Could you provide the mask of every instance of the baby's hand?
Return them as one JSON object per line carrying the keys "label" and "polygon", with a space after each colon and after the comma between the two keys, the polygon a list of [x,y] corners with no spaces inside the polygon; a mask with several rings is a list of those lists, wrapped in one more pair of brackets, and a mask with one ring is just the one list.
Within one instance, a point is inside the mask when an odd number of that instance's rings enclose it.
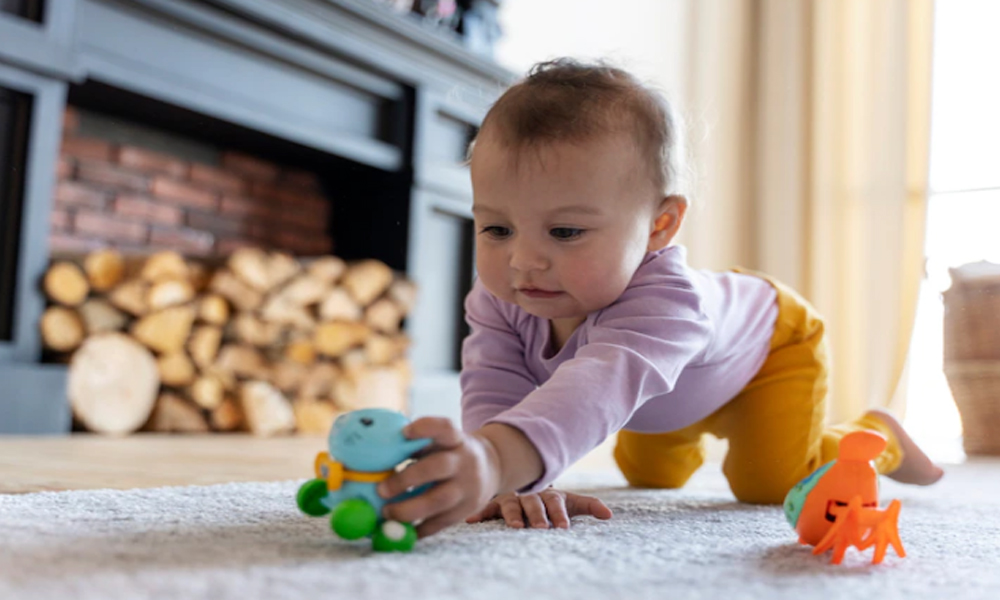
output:
{"label": "baby's hand", "polygon": [[596,498],[548,488],[537,494],[502,494],[497,496],[480,512],[467,519],[466,523],[476,523],[488,519],[503,518],[508,526],[515,528],[523,528],[525,517],[532,528],[549,528],[549,523],[558,528],[569,528],[571,516],[589,515],[603,520],[611,518],[612,512],[602,501]]}
{"label": "baby's hand", "polygon": [[449,419],[428,417],[414,421],[403,430],[408,439],[431,438],[433,443],[421,452],[418,459],[380,484],[377,489],[382,498],[394,498],[408,490],[432,483],[436,485],[414,497],[389,504],[384,509],[384,518],[409,523],[420,522],[417,528],[418,536],[425,537],[460,522],[495,495],[500,486],[499,459],[490,442],[476,435],[465,433],[455,427]]}

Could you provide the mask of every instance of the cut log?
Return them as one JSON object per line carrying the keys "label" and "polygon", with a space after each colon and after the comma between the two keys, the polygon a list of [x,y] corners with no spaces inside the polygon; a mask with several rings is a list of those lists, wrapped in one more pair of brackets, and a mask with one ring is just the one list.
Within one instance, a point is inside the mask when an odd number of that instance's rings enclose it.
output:
{"label": "cut log", "polygon": [[165,354],[158,358],[157,362],[158,370],[162,384],[170,386],[181,387],[189,385],[195,380],[196,373],[194,365],[184,350]]}
{"label": "cut log", "polygon": [[200,320],[210,324],[220,326],[224,325],[228,322],[230,315],[229,305],[225,298],[217,294],[209,294],[201,297],[199,301],[198,316]]}
{"label": "cut log", "polygon": [[147,304],[151,310],[156,311],[169,307],[187,303],[193,299],[195,294],[193,286],[187,280],[164,280],[151,285],[147,293]]}
{"label": "cut log", "polygon": [[226,398],[217,408],[211,411],[210,416],[210,423],[213,429],[220,431],[233,431],[238,429],[243,425],[244,419],[242,411],[237,402],[230,398]]}
{"label": "cut log", "polygon": [[369,366],[369,361],[363,348],[357,348],[349,351],[339,358],[338,364],[342,373],[350,377],[354,377]]}
{"label": "cut log", "polygon": [[75,309],[59,306],[51,306],[45,310],[41,318],[40,325],[42,339],[45,347],[61,352],[69,352],[80,346],[85,336],[85,326]]}
{"label": "cut log", "polygon": [[261,312],[261,318],[270,323],[289,326],[302,331],[312,331],[316,325],[315,319],[305,307],[292,303],[279,295],[270,298],[265,304]]}
{"label": "cut log", "polygon": [[295,417],[289,402],[276,388],[264,381],[249,381],[242,386],[241,403],[245,418],[251,432],[259,436],[269,436],[291,432],[295,426]]}
{"label": "cut log", "polygon": [[401,321],[403,317],[403,313],[399,306],[393,301],[387,298],[383,298],[376,301],[365,310],[364,319],[366,323],[373,329],[387,334],[394,334],[399,332]]}
{"label": "cut log", "polygon": [[309,365],[315,362],[317,355],[315,347],[311,340],[305,339],[290,341],[285,349],[285,357],[290,360],[305,365]]}
{"label": "cut log", "polygon": [[147,421],[153,409],[160,382],[155,359],[147,349],[129,336],[117,332],[89,337],[74,355],[68,370],[68,396],[73,411],[79,421],[89,430],[109,434],[123,434],[136,431]]}
{"label": "cut log", "polygon": [[269,270],[270,261],[267,252],[258,248],[242,247],[233,252],[228,261],[228,267],[239,280],[253,289],[262,293],[269,291],[272,285]]}
{"label": "cut log", "polygon": [[277,297],[281,298],[287,303],[299,306],[310,306],[319,303],[331,289],[330,285],[321,280],[307,274],[296,277],[287,285],[278,292]]}
{"label": "cut log", "polygon": [[385,408],[402,412],[407,412],[410,376],[405,369],[397,365],[364,369],[351,377],[342,377],[334,383],[334,401],[338,408],[345,411],[355,410],[363,408]]}
{"label": "cut log", "polygon": [[333,404],[329,402],[306,399],[300,399],[293,402],[293,412],[295,417],[297,433],[307,435],[325,435],[329,433],[336,418],[341,414]]}
{"label": "cut log", "polygon": [[240,382],[235,373],[218,368],[216,365],[210,365],[202,371],[202,375],[213,377],[222,383],[224,390],[228,393],[234,393],[238,392]]}
{"label": "cut log", "polygon": [[227,299],[232,305],[241,310],[248,311],[256,310],[263,303],[263,295],[237,277],[230,270],[222,269],[213,274],[209,289]]}
{"label": "cut log", "polygon": [[212,269],[206,264],[198,262],[189,262],[188,265],[189,274],[188,279],[196,293],[201,293],[206,290],[211,280],[212,274]]}
{"label": "cut log", "polygon": [[174,251],[162,251],[149,256],[146,260],[140,272],[140,277],[149,282],[158,282],[166,280],[189,280],[190,270],[183,256]]}
{"label": "cut log", "polygon": [[132,279],[124,282],[113,289],[108,298],[114,306],[131,314],[138,317],[143,316],[149,312],[149,308],[147,302],[147,297],[148,283],[142,280],[136,279]]}
{"label": "cut log", "polygon": [[339,370],[333,363],[327,362],[318,362],[309,369],[298,390],[298,396],[302,398],[317,399],[329,399],[332,395],[334,384],[339,376]]}
{"label": "cut log", "polygon": [[218,354],[222,338],[222,328],[214,326],[198,326],[194,330],[187,344],[188,350],[196,365],[203,370],[214,363]]}
{"label": "cut log", "polygon": [[276,344],[282,332],[280,327],[275,323],[264,322],[256,317],[253,313],[242,312],[237,315],[232,324],[236,339],[243,343],[259,347],[268,347]]}
{"label": "cut log", "polygon": [[73,307],[78,306],[86,300],[90,290],[90,286],[84,273],[78,265],[67,261],[59,261],[50,266],[44,277],[43,284],[44,290],[48,298],[60,304]]}
{"label": "cut log", "polygon": [[409,339],[404,336],[393,336],[371,335],[365,341],[365,355],[368,362],[373,365],[385,365],[393,362],[403,356],[409,345]]}
{"label": "cut log", "polygon": [[191,397],[198,406],[210,410],[216,409],[223,403],[225,396],[225,388],[221,380],[213,376],[203,376],[197,378],[191,386],[190,391]]}
{"label": "cut log", "polygon": [[181,351],[189,337],[195,316],[192,306],[175,306],[144,316],[133,325],[131,333],[138,340],[148,347],[160,353],[168,353]]}
{"label": "cut log", "polygon": [[319,353],[334,358],[341,356],[350,349],[363,343],[370,333],[368,327],[360,323],[336,322],[321,323],[317,328],[314,335],[314,345]]}
{"label": "cut log", "polygon": [[392,270],[385,264],[380,261],[371,259],[358,262],[349,266],[343,277],[341,284],[351,294],[352,298],[362,306],[367,306],[381,295],[389,286],[394,278]]}
{"label": "cut log", "polygon": [[407,413],[409,380],[406,373],[399,368],[391,367],[378,367],[366,371],[356,378],[357,392],[360,404],[366,407],[383,408]]}
{"label": "cut log", "polygon": [[390,286],[387,294],[390,299],[397,304],[404,316],[411,313],[417,300],[418,289],[415,283],[409,280],[400,278],[395,280]]}
{"label": "cut log", "polygon": [[123,312],[112,305],[109,301],[99,298],[91,298],[80,307],[79,312],[85,326],[88,335],[94,335],[107,332],[124,330],[128,322],[128,316]]}
{"label": "cut log", "polygon": [[202,433],[209,431],[208,423],[200,410],[188,401],[172,393],[164,392],[159,396],[147,427],[153,432]]}
{"label": "cut log", "polygon": [[272,366],[270,382],[283,392],[292,395],[297,394],[299,389],[306,379],[309,372],[309,368],[301,363],[289,360],[283,360]]}
{"label": "cut log", "polygon": [[268,265],[269,289],[275,289],[283,284],[302,271],[302,266],[298,260],[293,256],[289,254],[281,252],[273,252],[269,257]]}
{"label": "cut log", "polygon": [[330,286],[336,283],[341,277],[346,270],[346,263],[338,257],[332,256],[325,256],[312,261],[307,268],[309,275]]}
{"label": "cut log", "polygon": [[262,379],[268,376],[266,362],[260,352],[251,346],[241,345],[225,345],[221,350],[215,364],[216,368],[222,371],[234,374],[241,377]]}
{"label": "cut log", "polygon": [[89,252],[84,261],[84,268],[91,288],[98,292],[105,292],[110,290],[121,282],[125,274],[125,260],[117,250],[109,248]]}
{"label": "cut log", "polygon": [[361,320],[363,314],[361,308],[358,304],[344,288],[334,288],[327,293],[320,306],[319,311],[320,319],[324,321],[345,321],[352,322]]}

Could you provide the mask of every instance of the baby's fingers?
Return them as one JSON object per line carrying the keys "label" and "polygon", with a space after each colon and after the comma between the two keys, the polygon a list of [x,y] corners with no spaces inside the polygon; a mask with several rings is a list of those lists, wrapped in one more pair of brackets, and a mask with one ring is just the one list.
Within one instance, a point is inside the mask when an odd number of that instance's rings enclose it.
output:
{"label": "baby's fingers", "polygon": [[[453,510],[463,499],[461,491],[456,485],[449,483],[436,486],[413,498],[398,502],[387,504],[383,510],[384,519],[410,523],[429,520],[435,517],[446,513],[451,514]],[[447,521],[446,526],[458,521],[453,519]]]}
{"label": "baby's fingers", "polygon": [[494,500],[488,503],[486,507],[477,513],[467,518],[466,523],[472,524],[491,519],[499,518],[501,516],[499,503]]}
{"label": "baby's fingers", "polygon": [[431,446],[422,450],[424,454],[433,451],[444,449],[453,449],[461,445],[464,439],[463,434],[450,419],[442,417],[424,417],[414,421],[404,428],[404,435],[409,439],[415,439],[428,438],[432,440]]}
{"label": "baby's fingers", "polygon": [[520,497],[513,494],[506,494],[497,500],[499,504],[501,515],[508,526],[514,528],[520,528],[524,527],[522,506]]}
{"label": "baby's fingers", "polygon": [[569,517],[565,500],[563,494],[556,492],[546,491],[539,494],[544,503],[548,516],[554,527],[568,529],[570,525]]}
{"label": "baby's fingers", "polygon": [[389,499],[394,498],[409,490],[426,484],[444,480],[453,477],[457,470],[458,464],[458,458],[451,452],[438,452],[411,463],[401,471],[394,474],[377,486],[377,492],[383,498]]}
{"label": "baby's fingers", "polygon": [[603,520],[612,518],[612,511],[598,498],[570,493],[566,493],[566,505],[570,517],[577,516],[592,516]]}

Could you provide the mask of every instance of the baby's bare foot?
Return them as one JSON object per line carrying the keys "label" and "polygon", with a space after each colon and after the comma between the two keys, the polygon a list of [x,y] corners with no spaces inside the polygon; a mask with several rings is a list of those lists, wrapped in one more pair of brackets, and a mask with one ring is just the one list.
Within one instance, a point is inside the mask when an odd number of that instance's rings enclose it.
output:
{"label": "baby's bare foot", "polygon": [[898,468],[885,476],[903,483],[922,485],[929,485],[938,481],[944,474],[944,470],[934,464],[912,439],[899,422],[891,413],[880,409],[873,409],[868,413],[886,424],[896,437],[900,444],[903,455],[903,460]]}

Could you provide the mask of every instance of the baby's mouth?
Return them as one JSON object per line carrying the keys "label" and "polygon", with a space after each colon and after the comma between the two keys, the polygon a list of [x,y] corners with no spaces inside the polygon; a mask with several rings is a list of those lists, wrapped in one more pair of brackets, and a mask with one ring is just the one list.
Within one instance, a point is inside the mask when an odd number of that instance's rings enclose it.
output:
{"label": "baby's mouth", "polygon": [[563,294],[563,292],[557,291],[550,291],[537,288],[525,287],[523,288],[518,288],[517,291],[522,294],[530,298],[542,299],[553,298],[557,297]]}

